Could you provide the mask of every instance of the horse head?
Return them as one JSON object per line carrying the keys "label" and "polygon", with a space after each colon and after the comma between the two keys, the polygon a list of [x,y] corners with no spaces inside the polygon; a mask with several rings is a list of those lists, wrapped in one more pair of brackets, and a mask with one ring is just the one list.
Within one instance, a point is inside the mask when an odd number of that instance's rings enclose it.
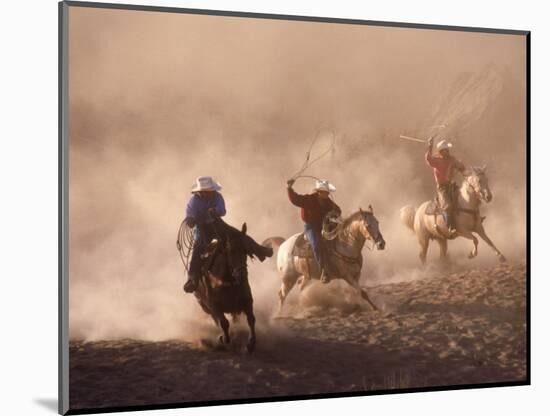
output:
{"label": "horse head", "polygon": [[[226,265],[230,274],[239,281],[246,272],[247,270],[247,252],[245,247],[240,238],[228,238],[225,243]],[[244,223],[241,231],[244,235],[246,232],[246,223]]]}
{"label": "horse head", "polygon": [[[245,248],[240,239],[232,237],[226,236],[224,238],[212,240],[207,247],[203,255],[204,261],[209,262],[208,272],[211,277],[218,281],[222,282],[228,279],[240,279],[247,268],[247,253]],[[243,225],[243,228],[247,227]]]}
{"label": "horse head", "polygon": [[474,193],[479,200],[482,200],[488,203],[492,200],[492,195],[491,191],[489,187],[488,178],[486,172],[486,166],[481,167],[473,167],[468,171],[465,179],[467,183]]}
{"label": "horse head", "polygon": [[360,223],[360,230],[365,238],[374,241],[375,245],[378,250],[383,250],[385,247],[385,241],[383,237],[379,227],[379,223],[377,219],[374,215],[373,209],[370,204],[367,210],[363,210],[359,207]]}

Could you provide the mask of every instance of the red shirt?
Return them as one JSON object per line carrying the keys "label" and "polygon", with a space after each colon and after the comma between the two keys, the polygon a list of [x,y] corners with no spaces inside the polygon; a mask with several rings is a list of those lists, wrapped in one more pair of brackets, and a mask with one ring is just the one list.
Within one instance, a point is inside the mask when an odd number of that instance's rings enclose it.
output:
{"label": "red shirt", "polygon": [[301,208],[301,217],[303,221],[316,228],[321,229],[322,227],[322,222],[325,215],[331,211],[336,211],[341,215],[341,208],[329,198],[321,200],[321,202],[316,193],[303,195],[297,194],[292,188],[288,188],[288,195],[291,203]]}
{"label": "red shirt", "polygon": [[465,169],[463,164],[452,156],[450,156],[447,158],[439,157],[435,157],[432,155],[430,149],[426,153],[425,158],[428,165],[433,168],[433,172],[437,185],[444,185],[448,183],[452,178],[455,168],[462,173]]}

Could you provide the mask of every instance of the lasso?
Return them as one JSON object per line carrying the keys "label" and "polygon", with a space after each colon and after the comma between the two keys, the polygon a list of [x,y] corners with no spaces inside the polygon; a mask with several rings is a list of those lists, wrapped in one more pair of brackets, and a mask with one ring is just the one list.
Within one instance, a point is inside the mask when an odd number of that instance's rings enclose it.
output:
{"label": "lasso", "polygon": [[319,178],[314,176],[308,175],[302,175],[309,167],[324,157],[331,152],[335,151],[335,145],[336,137],[334,132],[331,128],[330,130],[332,134],[332,141],[329,147],[317,157],[310,161],[311,152],[317,140],[318,140],[321,129],[319,129],[308,150],[306,154],[306,157],[304,162],[300,169],[291,177],[292,180],[296,180],[300,178],[310,178],[320,180]]}
{"label": "lasso", "polygon": [[184,219],[183,220],[178,231],[176,245],[181,259],[187,273],[189,272],[189,259],[193,248],[194,242],[194,236],[193,229],[188,226]]}

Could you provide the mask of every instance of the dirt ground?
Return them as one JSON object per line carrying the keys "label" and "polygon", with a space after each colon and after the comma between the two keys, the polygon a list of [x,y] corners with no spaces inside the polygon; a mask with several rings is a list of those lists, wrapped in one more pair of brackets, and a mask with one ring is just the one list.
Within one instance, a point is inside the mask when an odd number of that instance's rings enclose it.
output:
{"label": "dirt ground", "polygon": [[[526,264],[513,264],[448,273],[409,282],[386,284],[370,288],[371,297],[383,305],[383,312],[373,312],[359,302],[337,307],[316,305],[306,299],[300,307],[290,307],[284,316],[272,320],[267,327],[259,328],[257,350],[252,354],[245,353],[246,333],[245,326],[235,326],[232,346],[218,347],[214,337],[193,343],[180,341],[150,342],[131,339],[93,342],[70,341],[70,406],[72,410],[89,408],[312,394],[319,393],[362,391],[526,380]],[[338,281],[326,286],[315,284],[312,291],[327,291]]]}

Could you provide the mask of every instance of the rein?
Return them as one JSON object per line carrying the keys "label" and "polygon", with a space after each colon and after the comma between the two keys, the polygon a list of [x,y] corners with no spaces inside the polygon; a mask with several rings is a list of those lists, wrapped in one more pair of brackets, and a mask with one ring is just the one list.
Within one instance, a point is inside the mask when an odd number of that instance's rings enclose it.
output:
{"label": "rein", "polygon": [[[458,212],[462,212],[467,213],[473,216],[476,221],[480,216],[480,211],[479,207],[476,209],[463,208],[458,206],[458,203],[457,206],[455,210]],[[473,195],[477,200],[481,200],[478,194],[478,192],[472,184],[468,181],[466,181],[467,185],[468,185],[468,189],[470,189],[474,192],[469,195]]]}

